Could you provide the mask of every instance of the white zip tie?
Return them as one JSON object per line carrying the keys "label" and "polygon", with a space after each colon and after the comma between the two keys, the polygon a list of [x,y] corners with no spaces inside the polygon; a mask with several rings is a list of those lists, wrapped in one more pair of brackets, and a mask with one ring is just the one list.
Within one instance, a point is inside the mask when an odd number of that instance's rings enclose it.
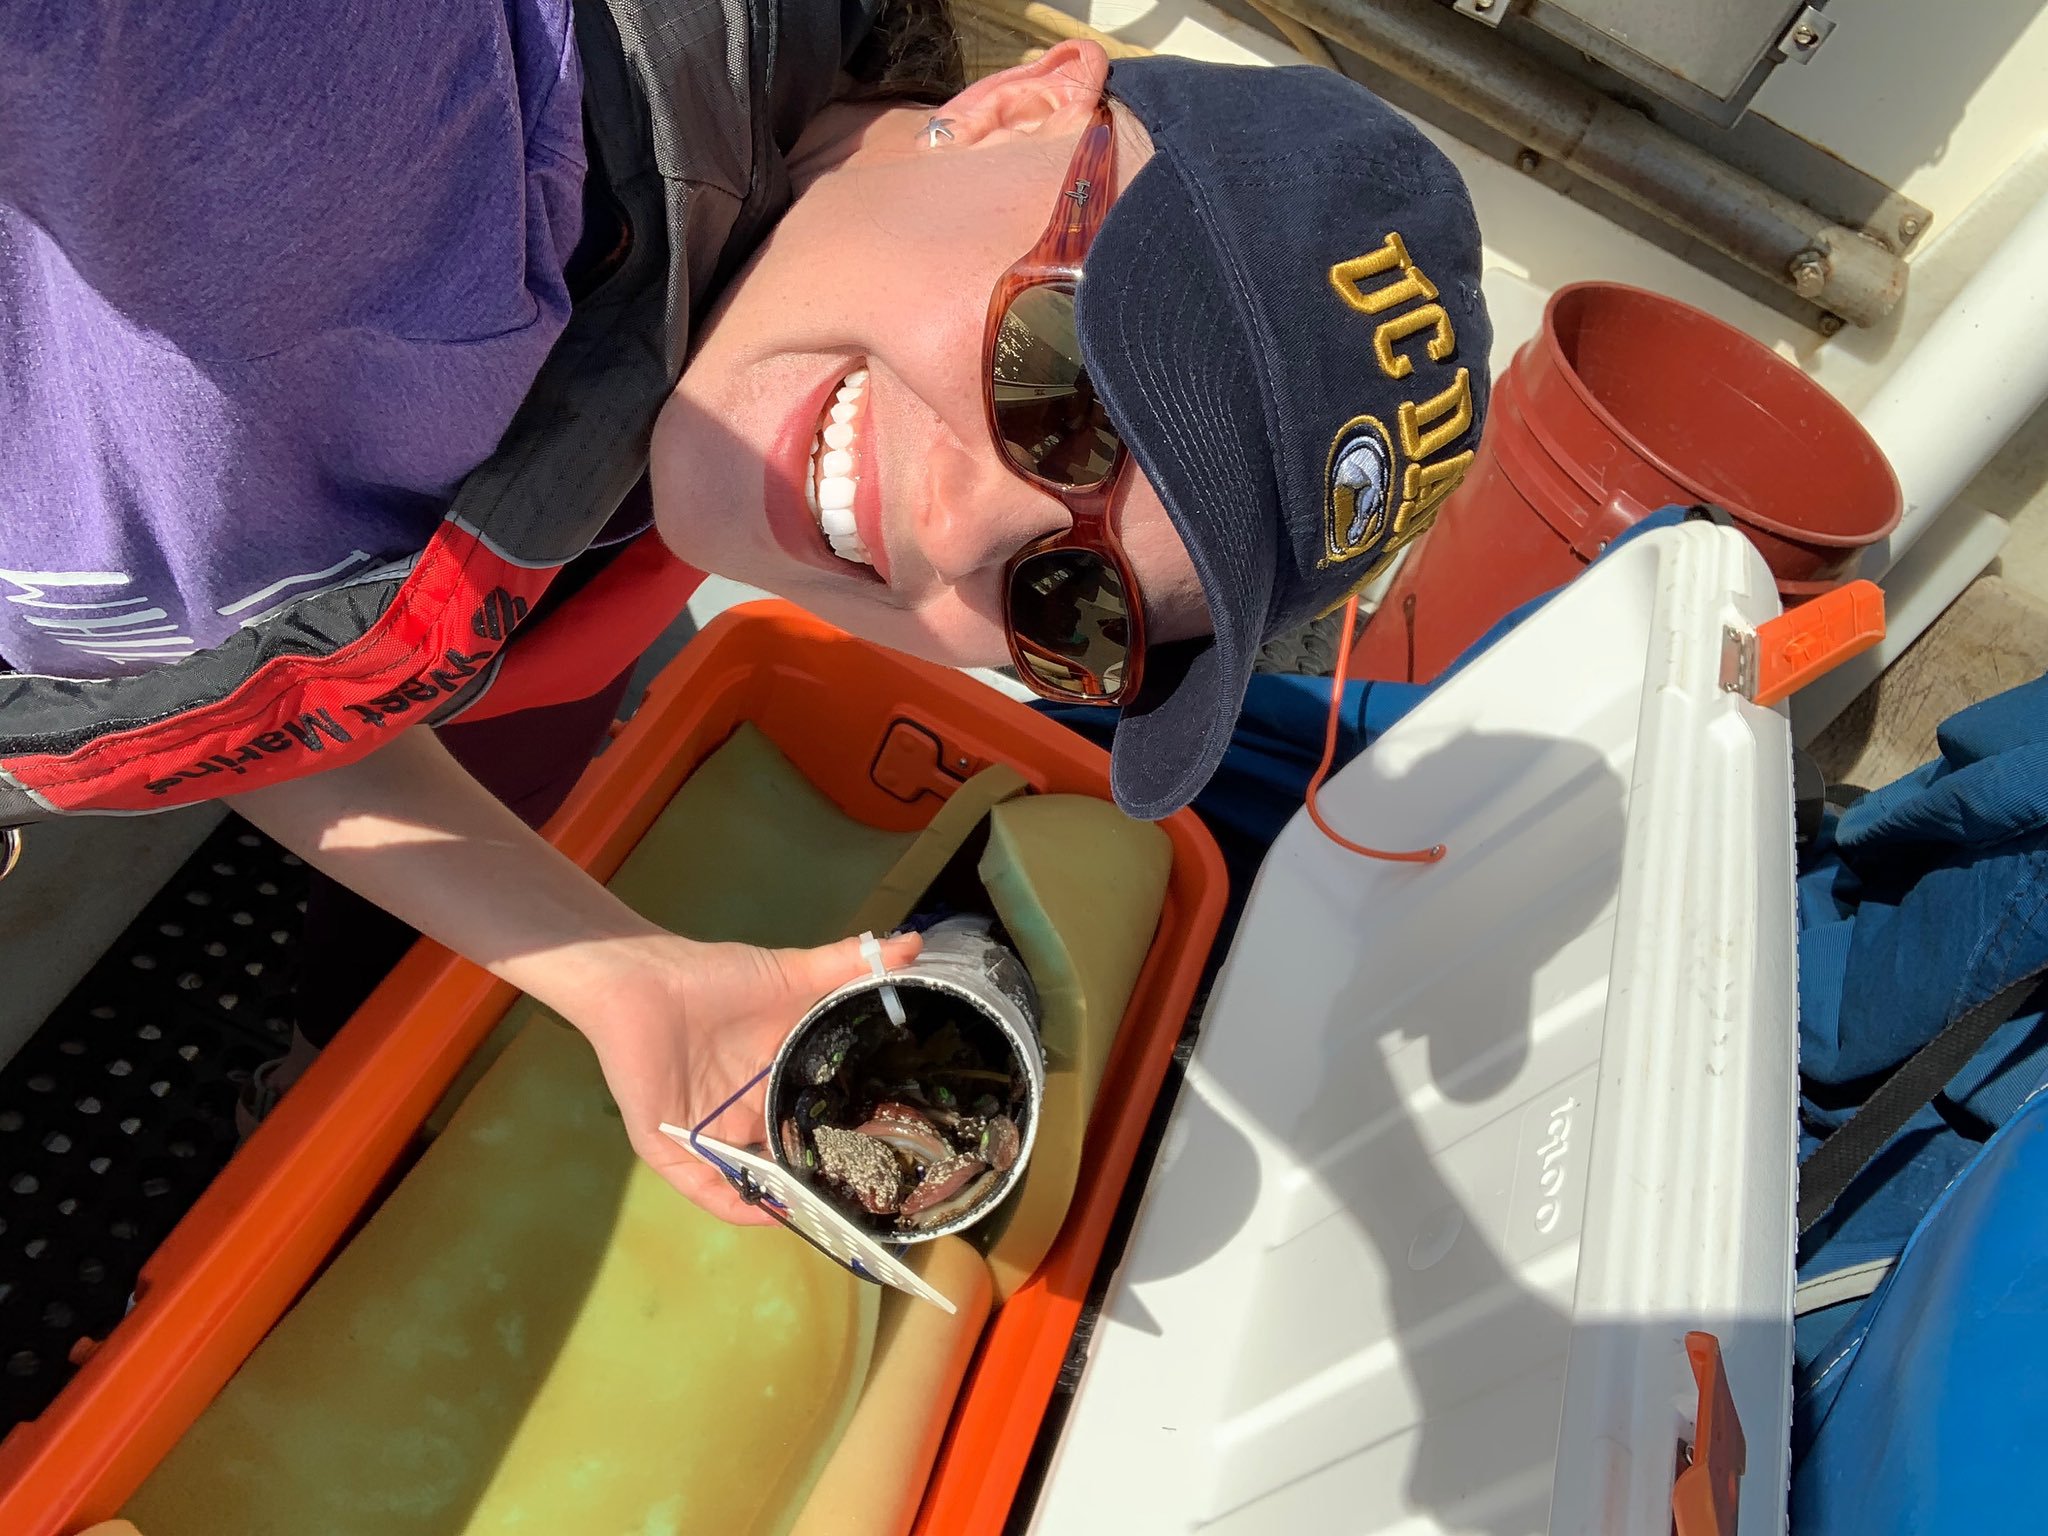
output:
{"label": "white zip tie", "polygon": [[[873,932],[862,933],[860,940],[860,953],[877,979],[885,977],[888,972],[883,961],[880,941]],[[892,985],[885,985],[878,990],[886,1012],[892,1023],[900,1028],[907,1027],[907,1014],[896,988]]]}

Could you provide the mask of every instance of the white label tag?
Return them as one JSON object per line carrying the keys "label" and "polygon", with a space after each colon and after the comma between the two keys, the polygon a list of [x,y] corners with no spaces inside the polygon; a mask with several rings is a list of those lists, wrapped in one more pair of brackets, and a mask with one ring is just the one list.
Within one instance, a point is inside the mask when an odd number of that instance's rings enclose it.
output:
{"label": "white label tag", "polygon": [[726,1145],[702,1134],[693,1139],[688,1129],[665,1123],[658,1129],[715,1168],[719,1159],[750,1175],[762,1193],[783,1207],[792,1226],[844,1263],[857,1263],[866,1275],[955,1314],[957,1306],[913,1271],[871,1235],[859,1228],[797,1177],[765,1157]]}

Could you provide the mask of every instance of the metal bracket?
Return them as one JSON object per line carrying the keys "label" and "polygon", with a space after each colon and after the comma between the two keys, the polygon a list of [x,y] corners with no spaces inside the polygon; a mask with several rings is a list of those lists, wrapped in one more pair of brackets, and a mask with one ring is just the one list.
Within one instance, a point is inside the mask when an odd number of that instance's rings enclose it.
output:
{"label": "metal bracket", "polygon": [[1836,22],[1815,6],[1808,5],[1800,12],[1779,42],[1777,49],[1778,56],[1786,61],[1803,64],[1809,62],[1835,29]]}
{"label": "metal bracket", "polygon": [[1454,0],[1453,9],[1469,18],[1480,22],[1490,28],[1498,28],[1517,4],[1519,0]]}
{"label": "metal bracket", "polygon": [[1743,629],[1730,625],[1723,628],[1719,684],[1721,690],[1753,698],[1756,691],[1758,672],[1758,636],[1754,630]]}

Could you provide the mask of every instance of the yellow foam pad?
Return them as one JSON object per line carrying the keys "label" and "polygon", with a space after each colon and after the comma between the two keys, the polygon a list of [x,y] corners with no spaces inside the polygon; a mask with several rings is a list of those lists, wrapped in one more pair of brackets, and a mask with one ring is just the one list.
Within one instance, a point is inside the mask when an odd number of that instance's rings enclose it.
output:
{"label": "yellow foam pad", "polygon": [[883,1294],[872,1364],[858,1408],[790,1536],[902,1536],[914,1522],[954,1403],[993,1303],[990,1275],[982,1256],[962,1238],[950,1237],[907,1249],[905,1261],[960,1308],[957,1317],[893,1290]]}
{"label": "yellow foam pad", "polygon": [[848,816],[806,779],[756,727],[743,723],[723,747],[696,770],[626,860],[610,887],[630,905],[661,925],[700,940],[810,947],[844,938],[862,901],[917,840],[917,834],[878,830]]}
{"label": "yellow foam pad", "polygon": [[879,1297],[779,1229],[735,1229],[696,1210],[630,1155],[592,1054],[577,1035],[538,1019],[515,1038],[410,1173],[254,1354],[123,1511],[152,1536],[514,1536],[575,1531],[593,1536],[781,1532],[795,1516],[850,1414],[866,1369]]}
{"label": "yellow foam pad", "polygon": [[1064,1221],[1076,1186],[1086,1125],[1110,1050],[1160,919],[1172,858],[1171,842],[1157,826],[1129,819],[1108,802],[1078,796],[1047,796],[1009,801],[991,811],[989,844],[979,866],[979,875],[1037,987],[1042,1005],[1041,1033],[1048,1060],[1044,1103],[1031,1163],[1018,1190],[974,1233],[985,1242],[998,1298],[1007,1298],[1038,1268]]}

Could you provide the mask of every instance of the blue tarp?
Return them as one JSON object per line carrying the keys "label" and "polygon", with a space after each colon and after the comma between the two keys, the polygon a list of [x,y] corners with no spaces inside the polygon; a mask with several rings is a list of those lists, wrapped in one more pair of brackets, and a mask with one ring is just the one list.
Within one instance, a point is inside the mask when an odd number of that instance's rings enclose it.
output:
{"label": "blue tarp", "polygon": [[[2041,678],[1962,711],[1940,727],[1937,760],[1827,818],[1799,885],[1803,1156],[1852,1113],[1874,1087],[1962,1013],[2048,964],[2048,678]],[[1921,1225],[1944,1200],[1953,1208],[1963,1186],[2006,1180],[2048,1156],[2031,1146],[1988,1158],[1985,1145],[2048,1080],[2048,1025],[2036,1011],[2013,1019],[1888,1146],[1805,1238],[1800,1274],[1806,1280],[1918,1248],[1920,1269],[1939,1266],[1939,1281],[1898,1275],[1877,1294],[1799,1320],[1795,1445],[1802,1530],[1827,1536],[1936,1529],[1903,1512],[1924,1509],[1930,1491],[1902,1492],[1897,1520],[1879,1520],[1840,1469],[1855,1462],[1835,1417],[1931,1452],[1901,1461],[1890,1473],[1954,1478],[1954,1509],[1981,1510],[1962,1484],[2018,1476],[2018,1467],[1993,1467],[1995,1443],[1951,1461],[1932,1448],[1966,1454],[1935,1413],[1943,1397],[1894,1392],[1868,1351],[1941,1375],[1921,1357],[1965,1336],[1985,1340],[1989,1322],[2032,1338],[2025,1369],[2048,1374],[2048,1226],[2036,1211],[2023,1235],[1973,1234],[1966,1252]],[[2020,1192],[1973,1189],[1966,1209],[2014,1209]],[[1948,1366],[1960,1390],[1990,1362],[1985,1353],[1958,1354]],[[1900,1309],[1921,1308],[1932,1293],[1957,1311],[1915,1319]],[[2009,1375],[1987,1372],[1975,1391],[2005,1393]],[[1958,1517],[1941,1529],[1989,1529]],[[2032,1264],[2035,1281],[2010,1279]]]}
{"label": "blue tarp", "polygon": [[2048,1415],[2048,1097],[2034,1098],[1969,1161],[1938,1198],[1884,1284],[1866,1303],[1799,1402],[1800,1435],[1791,1496],[1791,1528],[1799,1536],[1965,1536],[2043,1528],[2037,1438]]}

